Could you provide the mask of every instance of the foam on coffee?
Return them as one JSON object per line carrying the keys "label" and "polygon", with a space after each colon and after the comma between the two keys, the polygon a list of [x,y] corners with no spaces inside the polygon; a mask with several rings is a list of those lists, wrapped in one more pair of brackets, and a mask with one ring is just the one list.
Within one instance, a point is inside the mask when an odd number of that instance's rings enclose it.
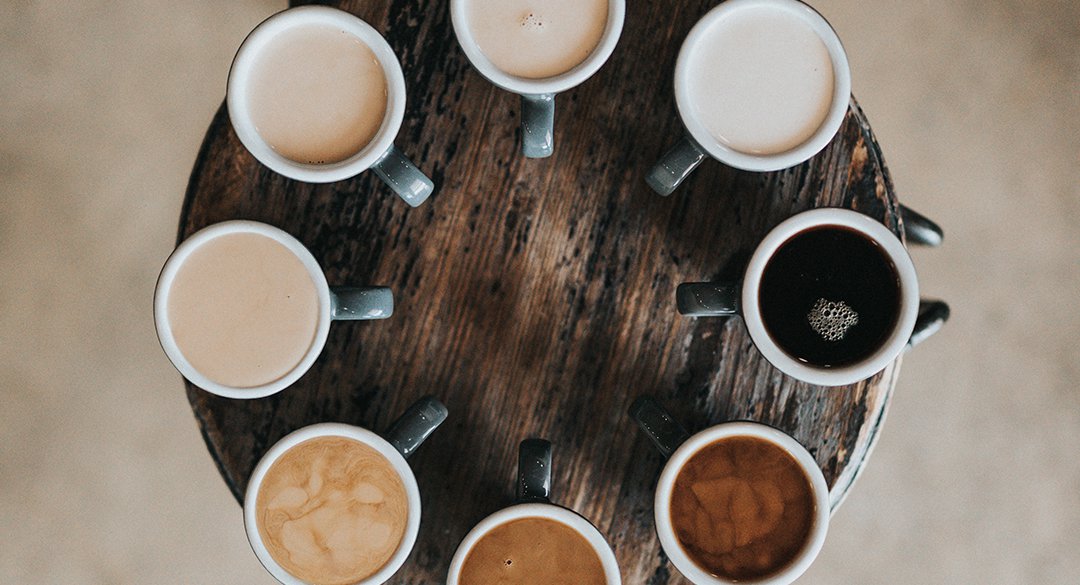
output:
{"label": "foam on coffee", "polygon": [[331,436],[310,439],[292,447],[273,463],[263,478],[256,500],[256,518],[259,534],[271,557],[290,574],[306,582],[318,585],[348,585],[367,578],[387,564],[399,547],[405,534],[409,513],[408,497],[402,480],[390,462],[377,450],[356,440]]}
{"label": "foam on coffee", "polygon": [[603,585],[607,582],[603,566],[595,550],[581,534],[563,523],[540,517],[531,517],[514,520],[498,526],[483,535],[470,550],[461,568],[458,579],[459,585],[547,585],[558,584],[589,585]]}
{"label": "foam on coffee", "polygon": [[608,0],[547,0],[540,2],[533,0],[468,0],[466,8],[469,29],[478,47],[493,65],[507,74],[523,78],[540,79],[552,77],[569,71],[583,62],[598,47],[606,28],[608,17]]}
{"label": "foam on coffee", "polygon": [[186,360],[199,372],[216,383],[235,388],[250,388],[272,383],[295,369],[306,355],[314,342],[319,319],[320,301],[312,276],[297,256],[277,240],[256,233],[231,233],[208,240],[190,253],[178,270],[168,292],[167,316],[173,339]]}

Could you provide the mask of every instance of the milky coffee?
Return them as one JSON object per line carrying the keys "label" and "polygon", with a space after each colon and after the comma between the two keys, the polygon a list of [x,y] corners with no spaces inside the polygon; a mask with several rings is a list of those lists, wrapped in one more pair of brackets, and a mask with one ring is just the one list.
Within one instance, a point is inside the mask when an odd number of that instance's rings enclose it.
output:
{"label": "milky coffee", "polygon": [[467,0],[466,11],[469,29],[478,47],[495,67],[510,75],[533,79],[544,79],[567,72],[583,62],[598,46],[606,28],[608,17],[608,0]]}
{"label": "milky coffee", "polygon": [[670,507],[671,522],[679,544],[694,563],[714,576],[735,581],[754,580],[773,575],[786,567],[804,548],[814,524],[816,511],[814,496],[810,482],[796,460],[781,447],[760,438],[745,436],[735,436],[720,439],[702,448],[692,455],[680,470],[673,486]]}
{"label": "milky coffee", "polygon": [[261,51],[253,62],[247,100],[251,118],[260,136],[279,154],[298,163],[322,164],[342,161],[360,152],[378,134],[387,110],[387,81],[382,67],[372,50],[358,37],[329,24],[304,24],[289,28],[277,34]]}
{"label": "milky coffee", "polygon": [[458,579],[459,585],[548,585],[564,583],[578,585],[605,585],[607,581],[600,558],[586,539],[574,529],[560,522],[541,517],[528,517],[510,521],[496,527],[482,536],[471,548],[461,568]]}
{"label": "milky coffee", "polygon": [[230,233],[209,240],[191,252],[177,271],[168,293],[167,318],[176,345],[193,368],[214,382],[234,388],[249,388],[265,385],[281,378],[296,368],[306,355],[314,342],[319,319],[320,299],[310,272],[293,252],[275,239],[257,233]]}
{"label": "milky coffee", "polygon": [[806,142],[823,123],[831,107],[834,88],[834,71],[827,47],[808,22],[788,10],[772,6],[751,6],[733,10],[709,25],[689,56],[686,76],[693,115],[715,139],[734,150],[749,154],[767,155],[785,152]]}
{"label": "milky coffee", "polygon": [[350,585],[371,576],[387,564],[400,546],[405,534],[409,511],[408,497],[403,481],[390,462],[374,448],[355,440],[336,436],[323,436],[302,442],[290,448],[270,466],[262,480],[256,500],[256,522],[260,537],[271,557],[292,576],[315,585]]}

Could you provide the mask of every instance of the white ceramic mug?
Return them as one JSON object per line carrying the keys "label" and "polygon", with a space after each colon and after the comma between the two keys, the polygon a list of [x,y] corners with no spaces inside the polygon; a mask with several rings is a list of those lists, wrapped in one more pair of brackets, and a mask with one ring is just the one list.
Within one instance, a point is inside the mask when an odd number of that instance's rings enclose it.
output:
{"label": "white ceramic mug", "polygon": [[[398,59],[385,39],[365,21],[345,11],[323,6],[302,6],[278,12],[261,23],[246,37],[236,54],[229,74],[226,100],[231,122],[241,142],[254,157],[270,169],[287,177],[305,182],[324,183],[350,178],[370,168],[408,204],[415,207],[423,203],[433,192],[433,183],[406,157],[395,148],[393,143],[404,118],[406,95],[404,76]],[[292,160],[275,151],[260,135],[252,119],[248,103],[253,65],[258,57],[283,32],[296,27],[309,25],[329,25],[354,36],[371,49],[382,67],[387,83],[387,105],[384,119],[377,133],[363,149],[341,162],[321,164],[307,164]]]}
{"label": "white ceramic mug", "polygon": [[[780,170],[804,162],[822,150],[834,137],[842,124],[850,101],[851,85],[850,69],[844,48],[831,25],[811,7],[797,0],[726,0],[707,12],[691,30],[684,42],[677,59],[674,77],[674,90],[679,114],[688,134],[662,157],[647,176],[647,183],[661,195],[669,195],[708,156],[737,169],[760,172]],[[689,80],[692,73],[689,64],[692,55],[702,47],[707,31],[720,20],[737,11],[762,7],[782,11],[795,16],[809,25],[826,47],[832,64],[834,81],[831,104],[823,121],[816,131],[802,143],[786,151],[773,154],[755,154],[735,150],[712,135],[695,115],[689,90]],[[725,104],[719,103],[714,106],[722,109]]]}
{"label": "white ceramic mug", "polygon": [[625,0],[608,0],[608,19],[600,41],[596,47],[584,61],[567,72],[547,78],[535,79],[514,76],[499,69],[483,53],[474,38],[470,29],[467,11],[467,0],[451,0],[451,14],[453,27],[458,40],[466,55],[477,71],[496,86],[521,96],[522,151],[525,156],[531,158],[542,158],[550,156],[553,151],[554,102],[556,94],[566,91],[582,83],[597,72],[611,55],[620,37],[625,16]]}
{"label": "white ceramic mug", "polygon": [[598,557],[603,568],[607,585],[621,585],[621,577],[616,558],[610,546],[597,528],[582,516],[570,510],[550,503],[551,486],[551,444],[546,440],[528,439],[521,443],[519,453],[518,494],[516,504],[493,513],[475,526],[464,538],[453,556],[446,581],[446,585],[459,585],[460,574],[466,560],[474,545],[495,528],[516,520],[527,518],[540,518],[557,522],[572,529],[585,539]]}
{"label": "white ceramic mug", "polygon": [[386,438],[366,429],[350,425],[337,423],[320,423],[304,427],[285,436],[263,455],[249,479],[244,501],[244,520],[246,533],[250,544],[259,561],[272,576],[285,585],[307,585],[304,581],[293,576],[276,562],[264,544],[257,525],[257,499],[262,482],[271,466],[291,448],[303,442],[320,437],[341,437],[353,440],[372,448],[387,459],[397,473],[405,488],[408,504],[408,516],[404,535],[396,551],[387,563],[374,574],[351,585],[379,585],[389,580],[403,565],[414,547],[421,521],[421,502],[419,488],[414,474],[406,460],[415,450],[447,417],[447,408],[433,397],[425,397],[410,407],[384,434]]}
{"label": "white ceramic mug", "polygon": [[[668,460],[661,473],[654,496],[654,517],[657,534],[663,549],[675,567],[688,579],[696,585],[730,585],[734,583],[745,585],[789,585],[808,569],[819,553],[825,541],[830,517],[829,490],[822,471],[813,457],[800,443],[786,433],[767,425],[747,421],[725,422],[710,427],[691,436],[651,397],[641,397],[631,405],[630,414]],[[763,440],[783,450],[792,457],[808,481],[814,503],[813,522],[805,542],[794,558],[778,571],[761,579],[735,581],[715,576],[694,562],[679,543],[671,519],[671,501],[675,482],[684,465],[703,448],[717,441],[732,437],[750,437]]]}
{"label": "white ceramic mug", "polygon": [[[867,378],[882,370],[903,351],[913,337],[919,335],[915,325],[920,312],[919,287],[914,266],[904,245],[891,231],[878,221],[852,210],[836,208],[821,208],[796,214],[773,228],[757,246],[740,282],[688,283],[679,285],[676,295],[678,310],[684,315],[701,317],[741,315],[755,345],[765,358],[784,373],[803,381],[824,386],[836,386],[850,384]],[[892,263],[900,284],[900,304],[894,326],[889,334],[869,356],[850,365],[826,368],[814,366],[796,359],[783,350],[768,332],[762,318],[759,300],[760,283],[766,266],[780,247],[795,235],[821,226],[837,226],[856,231],[876,244]]]}
{"label": "white ceramic mug", "polygon": [[[364,320],[389,318],[393,311],[393,298],[391,290],[385,287],[330,287],[320,266],[314,257],[301,242],[283,230],[263,223],[244,220],[233,220],[210,225],[193,234],[178,246],[166,261],[157,282],[154,301],[154,319],[159,342],[176,369],[195,385],[211,393],[229,398],[248,399],[264,397],[279,392],[296,381],[312,366],[324,347],[332,320]],[[319,298],[318,320],[314,339],[301,361],[284,376],[265,384],[252,387],[232,387],[214,381],[195,368],[184,355],[174,338],[169,319],[169,293],[178,272],[191,254],[205,244],[219,237],[239,233],[257,234],[276,241],[294,254],[308,271]]]}

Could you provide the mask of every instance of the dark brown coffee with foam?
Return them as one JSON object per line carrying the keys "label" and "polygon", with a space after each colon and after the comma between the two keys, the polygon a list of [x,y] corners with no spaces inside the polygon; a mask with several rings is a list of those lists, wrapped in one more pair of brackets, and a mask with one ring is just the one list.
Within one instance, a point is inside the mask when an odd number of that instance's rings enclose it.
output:
{"label": "dark brown coffee with foam", "polygon": [[469,552],[460,571],[458,581],[460,585],[545,585],[562,584],[585,585],[605,585],[607,581],[600,558],[586,539],[574,529],[560,522],[541,517],[531,517],[513,520],[492,529],[479,539]]}
{"label": "dark brown coffee with foam", "polygon": [[670,516],[675,535],[686,554],[702,569],[717,577],[737,581],[758,579],[772,575],[787,567],[803,549],[813,527],[816,507],[810,482],[796,460],[783,449],[768,441],[754,437],[738,436],[720,439],[700,449],[685,463],[675,480],[671,498]]}

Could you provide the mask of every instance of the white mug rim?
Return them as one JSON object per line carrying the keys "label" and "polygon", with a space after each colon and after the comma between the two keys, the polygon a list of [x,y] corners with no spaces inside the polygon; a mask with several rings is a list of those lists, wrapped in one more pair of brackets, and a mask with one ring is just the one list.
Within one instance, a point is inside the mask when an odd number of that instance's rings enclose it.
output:
{"label": "white mug rim", "polygon": [[[682,120],[693,141],[712,157],[731,167],[749,171],[764,172],[780,170],[800,164],[820,152],[835,136],[843,122],[850,102],[851,86],[851,73],[845,50],[836,32],[822,15],[806,4],[797,0],[725,0],[705,14],[694,26],[684,41],[677,58],[674,79],[676,103]],[[825,118],[815,132],[801,144],[784,152],[769,154],[754,154],[735,150],[714,137],[693,114],[693,102],[689,95],[690,56],[712,24],[734,11],[753,7],[765,7],[781,9],[798,16],[811,26],[828,49],[834,72],[834,80],[832,102]]]}
{"label": "white mug rim", "polygon": [[[919,298],[917,275],[909,254],[900,239],[881,223],[853,210],[841,208],[820,208],[798,213],[774,227],[757,246],[750,260],[743,279],[741,294],[741,310],[744,322],[754,343],[767,360],[786,374],[809,383],[825,386],[837,386],[851,384],[870,377],[883,369],[903,351],[913,331],[918,314]],[[836,368],[823,368],[811,366],[794,359],[775,342],[764,325],[759,305],[760,282],[766,266],[776,251],[793,236],[806,230],[825,226],[839,226],[857,231],[877,244],[892,262],[900,282],[900,305],[896,323],[888,338],[870,356],[856,363]]]}
{"label": "white mug rim", "polygon": [[526,518],[542,518],[558,522],[569,527],[586,539],[600,560],[604,570],[607,585],[621,585],[621,576],[616,558],[609,543],[594,525],[578,513],[554,504],[537,502],[517,504],[502,509],[488,516],[473,527],[460,543],[452,559],[447,576],[447,585],[458,585],[460,572],[469,553],[479,540],[495,528],[511,521]]}
{"label": "white mug rim", "polygon": [[496,67],[480,49],[471,32],[466,7],[467,0],[451,0],[451,18],[454,31],[460,45],[471,63],[481,75],[500,88],[521,95],[539,95],[560,93],[581,84],[597,72],[610,57],[621,35],[625,17],[625,0],[608,0],[608,19],[601,39],[597,46],[584,61],[568,71],[551,77],[536,79],[511,75]]}
{"label": "white mug rim", "polygon": [[666,463],[657,484],[654,499],[654,519],[658,536],[662,547],[674,566],[695,585],[729,585],[737,582],[712,576],[694,562],[679,543],[670,519],[670,503],[675,481],[686,462],[705,446],[722,439],[738,436],[747,436],[763,439],[781,448],[794,458],[811,484],[815,505],[814,524],[801,551],[785,568],[767,577],[755,580],[743,580],[736,583],[755,585],[787,585],[804,573],[814,561],[824,544],[830,517],[829,490],[823,474],[815,459],[797,440],[782,431],[761,423],[746,421],[736,421],[717,424],[693,435],[679,446]]}
{"label": "white mug rim", "polygon": [[[372,167],[389,151],[404,119],[406,96],[405,82],[399,60],[383,36],[369,24],[351,13],[331,7],[310,5],[285,9],[265,19],[250,32],[238,49],[229,72],[226,100],[230,121],[238,137],[249,152],[260,162],[277,173],[296,180],[315,183],[326,183],[350,178]],[[387,83],[387,110],[378,132],[364,148],[343,161],[323,164],[305,164],[290,159],[278,153],[259,134],[250,116],[247,91],[250,74],[257,55],[279,34],[286,29],[309,24],[319,24],[337,26],[356,37],[372,50],[383,70]]]}
{"label": "white mug rim", "polygon": [[[173,251],[164,265],[157,281],[154,300],[154,321],[159,342],[167,356],[182,376],[201,389],[220,396],[237,399],[252,399],[268,396],[287,388],[307,372],[321,353],[328,335],[331,319],[331,294],[325,275],[315,258],[301,242],[283,230],[265,223],[247,220],[229,220],[204,227],[187,238]],[[193,252],[210,241],[219,237],[239,233],[252,233],[267,237],[283,245],[303,264],[314,284],[319,301],[318,318],[314,338],[306,353],[293,369],[277,379],[262,385],[250,387],[235,387],[222,384],[210,379],[191,364],[180,349],[173,335],[168,314],[168,300],[172,285],[179,270]]]}
{"label": "white mug rim", "polygon": [[352,585],[378,585],[386,582],[404,565],[414,546],[418,534],[421,516],[420,492],[413,472],[403,455],[385,439],[370,430],[342,423],[317,423],[294,431],[281,439],[262,457],[252,473],[245,494],[243,510],[245,529],[249,542],[259,561],[274,578],[285,585],[308,585],[304,581],[292,576],[273,559],[259,535],[256,516],[258,491],[263,479],[273,463],[292,447],[307,440],[323,437],[341,437],[354,440],[373,448],[387,459],[398,474],[405,488],[409,507],[406,529],[398,548],[388,562],[378,572]]}

